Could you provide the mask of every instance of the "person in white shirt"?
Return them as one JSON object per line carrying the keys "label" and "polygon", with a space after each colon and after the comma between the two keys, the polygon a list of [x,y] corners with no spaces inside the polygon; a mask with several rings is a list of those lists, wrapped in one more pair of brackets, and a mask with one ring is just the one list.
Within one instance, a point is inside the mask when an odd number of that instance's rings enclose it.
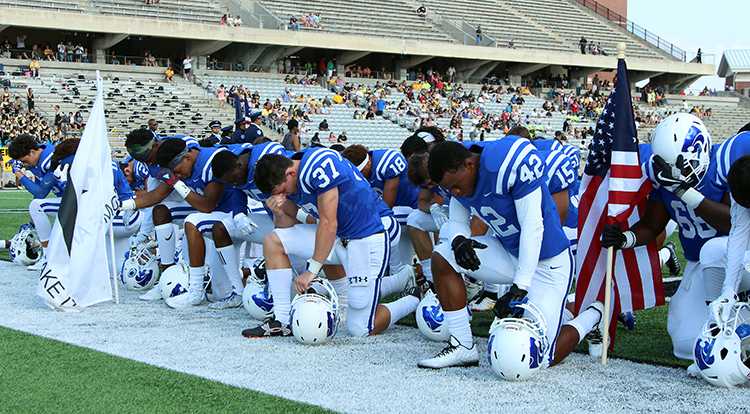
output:
{"label": "person in white shirt", "polygon": [[185,79],[190,80],[191,80],[192,59],[189,55],[183,60],[183,67],[184,75]]}

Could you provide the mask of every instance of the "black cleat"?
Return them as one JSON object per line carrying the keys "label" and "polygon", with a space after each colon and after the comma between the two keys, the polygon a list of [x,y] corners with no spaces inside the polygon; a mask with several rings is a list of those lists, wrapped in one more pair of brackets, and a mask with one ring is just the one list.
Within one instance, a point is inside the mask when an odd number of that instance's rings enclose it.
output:
{"label": "black cleat", "polygon": [[276,337],[284,337],[291,336],[292,332],[289,326],[283,325],[278,321],[274,319],[269,319],[260,325],[253,328],[247,328],[242,331],[242,336],[253,339],[255,338]]}
{"label": "black cleat", "polygon": [[664,245],[664,248],[668,249],[670,253],[670,257],[666,262],[670,275],[674,277],[679,276],[681,272],[681,265],[678,259],[675,248],[674,244],[671,242],[669,242]]}

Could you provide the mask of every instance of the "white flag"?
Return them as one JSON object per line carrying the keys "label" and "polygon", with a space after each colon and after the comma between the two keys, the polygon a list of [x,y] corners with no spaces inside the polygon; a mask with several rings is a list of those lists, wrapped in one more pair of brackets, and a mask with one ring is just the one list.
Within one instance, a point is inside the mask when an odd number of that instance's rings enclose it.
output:
{"label": "white flag", "polygon": [[40,276],[40,295],[53,308],[81,308],[112,299],[109,269],[107,259],[105,236],[109,224],[120,204],[114,191],[111,154],[108,138],[104,111],[102,82],[97,71],[97,96],[70,169],[67,183],[57,217],[50,236],[47,263]]}

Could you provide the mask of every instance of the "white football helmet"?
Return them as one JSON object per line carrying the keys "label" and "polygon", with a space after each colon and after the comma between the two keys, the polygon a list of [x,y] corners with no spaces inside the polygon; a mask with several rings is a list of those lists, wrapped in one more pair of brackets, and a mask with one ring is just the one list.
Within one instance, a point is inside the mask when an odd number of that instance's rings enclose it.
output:
{"label": "white football helmet", "polygon": [[10,259],[15,263],[22,266],[29,266],[34,264],[42,257],[42,248],[36,231],[33,225],[27,223],[20,226],[18,232],[12,237],[9,252]]}
{"label": "white football helmet", "polygon": [[150,289],[159,280],[159,266],[156,251],[156,241],[149,241],[132,247],[126,252],[120,273],[120,278],[123,285],[130,290],[140,291]]}
{"label": "white football helmet", "polygon": [[703,177],[708,168],[710,160],[711,138],[708,130],[702,121],[694,115],[685,113],[677,113],[669,116],[660,122],[652,132],[651,139],[653,154],[658,155],[668,164],[672,167],[672,175],[688,182],[698,183]]}
{"label": "white football helmet", "polygon": [[743,302],[737,302],[732,306],[730,314],[726,321],[720,321],[711,313],[701,333],[696,341],[694,352],[694,361],[704,379],[712,385],[726,387],[734,387],[747,383],[750,379],[750,304]]}
{"label": "white football helmet", "polygon": [[428,290],[418,305],[415,314],[416,323],[421,333],[430,340],[438,342],[446,342],[450,339],[450,334],[445,323],[443,310],[435,293],[431,290]]}
{"label": "white football helmet", "polygon": [[253,319],[263,321],[273,316],[273,299],[268,290],[268,285],[265,264],[265,259],[259,257],[252,265],[250,275],[247,280],[246,285],[243,291],[242,302],[244,307]]}
{"label": "white football helmet", "polygon": [[187,292],[189,284],[189,274],[187,266],[182,261],[169,267],[161,274],[159,286],[164,299],[175,297]]}
{"label": "white football helmet", "polygon": [[339,321],[339,306],[338,297],[333,287],[327,280],[315,278],[311,283],[307,292],[296,296],[292,301],[291,308],[291,327],[294,337],[299,341],[306,344],[320,344],[328,342],[335,335]]}
{"label": "white football helmet", "polygon": [[488,358],[493,371],[505,380],[515,381],[527,379],[541,368],[549,345],[546,334],[546,323],[540,310],[531,303],[517,305],[525,310],[524,316],[520,318],[513,318],[495,319],[489,331],[490,335],[488,342]]}

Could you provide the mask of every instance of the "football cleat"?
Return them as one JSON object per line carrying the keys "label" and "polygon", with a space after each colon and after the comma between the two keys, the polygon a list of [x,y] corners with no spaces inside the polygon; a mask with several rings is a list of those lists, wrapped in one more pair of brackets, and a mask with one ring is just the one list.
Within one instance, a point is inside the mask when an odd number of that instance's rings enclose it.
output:
{"label": "football cleat", "polygon": [[479,357],[477,348],[474,343],[468,348],[457,341],[452,335],[446,347],[433,357],[428,359],[423,360],[418,363],[418,368],[439,369],[453,367],[475,367],[479,365]]}
{"label": "football cleat", "polygon": [[242,306],[242,296],[232,293],[228,298],[215,302],[209,304],[207,308],[214,310],[219,310],[235,308]]}
{"label": "football cleat", "polygon": [[681,271],[681,265],[677,256],[674,244],[671,242],[669,242],[664,245],[664,248],[668,249],[670,253],[670,257],[665,263],[668,269],[671,276],[675,277],[680,275]]}
{"label": "football cleat", "polygon": [[242,336],[253,339],[255,338],[276,337],[285,337],[292,336],[292,332],[289,326],[285,325],[274,319],[270,319],[255,327],[246,329],[242,331]]}

